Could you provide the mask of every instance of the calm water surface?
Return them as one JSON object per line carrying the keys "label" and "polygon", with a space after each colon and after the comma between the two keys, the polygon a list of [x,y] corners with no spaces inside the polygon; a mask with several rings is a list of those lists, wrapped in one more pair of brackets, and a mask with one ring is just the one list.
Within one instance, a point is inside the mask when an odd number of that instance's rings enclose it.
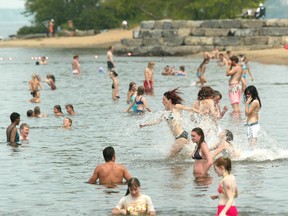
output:
{"label": "calm water surface", "polygon": [[[139,130],[138,125],[143,122],[150,121],[160,116],[163,109],[162,96],[165,91],[180,87],[186,105],[191,105],[195,98],[200,87],[190,86],[195,79],[195,68],[201,63],[201,59],[182,57],[115,57],[120,86],[120,100],[114,103],[111,98],[111,81],[107,73],[98,73],[98,67],[106,67],[106,58],[104,52],[88,49],[73,50],[69,49],[0,49],[0,102],[1,106],[0,113],[0,167],[1,171],[0,186],[0,215],[110,215],[111,210],[125,193],[126,185],[114,189],[112,194],[106,193],[108,189],[100,185],[89,185],[85,183],[91,175],[95,166],[103,162],[102,150],[111,144],[116,150],[117,162],[125,164],[132,175],[139,178],[142,184],[142,192],[151,196],[158,215],[214,215],[217,207],[217,201],[212,201],[209,196],[215,193],[219,179],[211,168],[211,184],[196,181],[192,173],[193,160],[188,158],[180,158],[170,161],[166,159],[174,139],[170,132],[166,122]],[[261,118],[261,131],[257,148],[253,151],[249,148],[246,138],[245,118],[243,112],[240,120],[236,121],[228,113],[219,123],[219,128],[229,128],[235,135],[234,143],[243,152],[241,158],[233,163],[233,172],[237,179],[239,190],[239,196],[236,200],[240,215],[288,215],[287,183],[288,177],[287,123],[288,118],[286,114],[288,87],[288,66],[264,65],[252,62],[250,63],[255,80],[253,84],[257,87],[262,101]],[[139,85],[143,83],[143,72],[149,60],[155,61],[155,92],[153,96],[147,96],[148,104],[155,111],[144,116],[132,116],[122,111],[128,107],[125,100],[129,82],[134,81]],[[34,108],[35,104],[28,102],[31,98],[28,83],[33,73],[40,74],[43,80],[49,72],[55,74],[57,90],[52,92],[45,82],[41,94],[42,101],[40,105],[42,113],[48,114],[48,118],[30,119],[26,118],[26,110]],[[6,145],[5,129],[10,124],[9,115],[15,111],[21,113],[21,121],[30,124],[30,143],[18,148],[13,148]],[[225,75],[225,69],[217,67],[213,61],[207,66],[206,75],[209,85],[223,93],[222,106],[227,105],[231,111],[227,95],[227,87],[228,79]],[[69,103],[73,104],[78,115],[73,116],[73,127],[70,131],[62,128],[63,117],[53,117],[53,106],[59,103],[66,114],[64,106]],[[162,70],[166,64],[176,66],[185,65],[189,75],[185,77],[161,77]],[[80,54],[81,74],[77,76],[71,74],[71,61],[74,54]],[[48,65],[36,66],[31,57],[42,56],[49,56]],[[189,113],[183,113],[183,123],[188,132],[195,127],[189,119]],[[240,106],[244,112],[244,102]]]}

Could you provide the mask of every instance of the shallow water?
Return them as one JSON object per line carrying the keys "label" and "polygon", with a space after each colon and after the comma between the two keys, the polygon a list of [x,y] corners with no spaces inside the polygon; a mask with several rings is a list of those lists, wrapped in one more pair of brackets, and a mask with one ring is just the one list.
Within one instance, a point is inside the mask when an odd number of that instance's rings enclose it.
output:
{"label": "shallow water", "polygon": [[[0,71],[1,75],[0,86],[1,104],[0,117],[1,140],[0,151],[1,176],[0,183],[0,215],[110,215],[111,210],[125,193],[126,189],[125,185],[115,189],[109,195],[106,188],[100,185],[89,185],[85,183],[91,175],[95,166],[103,162],[102,151],[106,146],[112,145],[116,149],[117,162],[125,164],[132,175],[139,178],[142,184],[142,192],[151,196],[158,215],[214,215],[217,207],[217,201],[212,201],[208,196],[215,193],[219,179],[211,168],[212,183],[208,185],[196,181],[192,173],[193,159],[181,158],[170,161],[166,158],[174,140],[166,123],[139,129],[138,124],[158,118],[163,110],[162,95],[166,91],[178,86],[183,93],[186,105],[191,105],[199,89],[191,84],[195,79],[195,69],[202,60],[185,57],[115,57],[116,70],[119,74],[120,92],[121,99],[114,103],[111,98],[111,81],[106,71],[102,73],[97,72],[99,67],[106,67],[106,58],[104,52],[91,49],[20,49],[0,49]],[[288,102],[285,98],[288,92],[288,81],[287,66],[265,65],[251,62],[252,72],[255,79],[254,84],[258,89],[263,106],[261,110],[261,131],[257,148],[253,151],[249,148],[246,138],[246,129],[243,125],[245,121],[244,113],[244,102],[240,105],[243,112],[240,120],[236,121],[227,113],[223,119],[219,121],[219,128],[229,128],[235,135],[234,143],[242,152],[241,158],[233,163],[233,173],[237,178],[239,193],[236,203],[240,215],[286,215],[288,202],[287,198],[288,190],[286,186],[288,172],[287,165],[288,151],[286,146],[287,138],[287,124],[288,118],[285,111]],[[155,61],[155,92],[153,96],[146,96],[149,106],[155,111],[144,116],[132,116],[122,111],[128,107],[125,101],[129,82],[133,81],[142,86],[144,69],[150,60]],[[35,104],[28,102],[31,98],[28,85],[32,73],[40,74],[43,80],[49,72],[55,74],[57,90],[52,92],[44,82],[41,94],[42,101],[40,105],[42,113],[48,114],[48,118],[32,119],[26,118],[26,110],[34,108]],[[21,121],[30,124],[30,143],[18,148],[7,146],[5,142],[5,129],[10,124],[9,115],[15,111],[21,113]],[[228,79],[225,75],[225,68],[219,68],[212,60],[207,67],[206,74],[209,85],[223,94],[222,106],[227,105],[231,111],[227,95]],[[70,131],[62,128],[63,117],[58,118],[53,116],[53,107],[58,103],[66,114],[64,106],[69,103],[73,104],[77,115],[72,117],[73,127]],[[184,65],[189,75],[185,77],[161,77],[162,70],[166,64],[177,66]],[[81,74],[77,76],[71,74],[71,61],[74,54],[80,54]],[[43,55],[49,57],[47,65],[35,66],[35,61],[30,58]],[[185,130],[190,131],[194,126],[189,119],[189,113],[183,113]],[[189,147],[194,148],[192,143]]]}

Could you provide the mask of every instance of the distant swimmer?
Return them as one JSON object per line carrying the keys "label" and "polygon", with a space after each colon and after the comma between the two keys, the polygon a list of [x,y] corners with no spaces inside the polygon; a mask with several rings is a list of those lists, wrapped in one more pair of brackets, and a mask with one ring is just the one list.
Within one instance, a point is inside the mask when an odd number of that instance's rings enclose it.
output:
{"label": "distant swimmer", "polygon": [[247,118],[246,122],[247,130],[247,134],[249,142],[253,145],[257,143],[258,134],[260,130],[259,119],[259,114],[261,106],[261,101],[257,91],[256,87],[252,85],[247,87],[244,92],[245,104],[245,114]]}
{"label": "distant swimmer", "polygon": [[53,111],[55,116],[63,116],[63,113],[60,105],[55,105]]}
{"label": "distant swimmer", "polygon": [[37,91],[36,95],[31,99],[30,100],[31,103],[40,103],[41,102],[40,93],[41,92]]}
{"label": "distant swimmer", "polygon": [[213,49],[213,51],[211,53],[206,51],[203,56],[204,56],[204,59],[218,59],[219,57],[219,49],[215,46]]}
{"label": "distant swimmer", "polygon": [[186,76],[187,74],[185,70],[185,66],[183,65],[182,64],[179,68],[179,70],[174,72],[175,75],[178,76]]}
{"label": "distant swimmer", "polygon": [[39,118],[43,117],[47,117],[47,114],[42,114],[39,106],[35,106],[34,109],[33,113],[33,117]]}
{"label": "distant swimmer", "polygon": [[144,71],[144,78],[145,78],[143,86],[144,86],[145,90],[146,94],[147,92],[148,94],[153,92],[154,88],[154,69],[155,63],[153,62],[148,62],[148,64],[145,70]]}
{"label": "distant swimmer", "polygon": [[108,48],[107,55],[107,66],[108,70],[110,70],[114,68],[116,67],[114,66],[116,66],[114,61],[113,58],[114,47],[113,46],[109,46]]}
{"label": "distant swimmer", "polygon": [[114,70],[110,70],[109,75],[112,81],[112,99],[114,100],[118,100],[120,98],[119,93],[119,88],[118,75]]}
{"label": "distant swimmer", "polygon": [[205,58],[202,63],[201,63],[197,69],[196,75],[199,79],[200,80],[195,83],[197,84],[201,84],[203,86],[207,81],[204,75],[206,68],[206,66],[209,62],[210,61],[209,58]]}
{"label": "distant swimmer", "polygon": [[129,173],[125,166],[116,163],[116,156],[115,151],[113,147],[109,146],[110,147],[106,147],[103,151],[103,156],[106,162],[102,164],[97,166],[94,170],[93,174],[87,183],[92,184],[96,184],[97,180],[99,180],[99,183],[102,184],[109,186],[112,186],[116,184],[122,184],[124,178],[127,182],[132,177]]}
{"label": "distant swimmer", "polygon": [[[130,81],[128,90],[127,94],[127,98],[126,100],[127,104],[132,104],[134,101],[136,97],[137,93],[137,87],[135,82],[131,82]],[[131,109],[132,111],[136,111],[137,109],[137,104],[134,104]]]}
{"label": "distant swimmer", "polygon": [[28,124],[26,123],[22,123],[20,126],[20,141],[29,141],[29,138],[28,137],[30,128]]}
{"label": "distant swimmer", "polygon": [[75,115],[75,113],[74,108],[72,104],[67,104],[65,107],[68,114],[71,115]]}
{"label": "distant swimmer", "polygon": [[31,92],[31,94],[34,98],[36,95],[36,93],[42,89],[42,86],[40,81],[37,75],[35,73],[34,75],[33,73],[32,78],[29,82],[29,88]]}
{"label": "distant swimmer", "polygon": [[72,68],[72,73],[75,74],[79,74],[80,72],[79,56],[80,55],[75,55],[74,57],[73,55]]}
{"label": "distant swimmer", "polygon": [[47,74],[45,81],[51,88],[51,90],[55,90],[56,88],[55,82],[56,82],[55,76],[52,74]]}
{"label": "distant swimmer", "polygon": [[68,129],[71,128],[72,124],[72,119],[67,117],[65,117],[63,121],[63,124],[64,128]]}
{"label": "distant swimmer", "polygon": [[249,64],[248,63],[249,61],[246,55],[243,57],[242,66],[242,71],[243,69],[242,74],[241,80],[242,86],[242,91],[244,91],[246,89],[247,85],[247,71],[250,77],[252,82],[254,81],[253,75],[252,75]]}

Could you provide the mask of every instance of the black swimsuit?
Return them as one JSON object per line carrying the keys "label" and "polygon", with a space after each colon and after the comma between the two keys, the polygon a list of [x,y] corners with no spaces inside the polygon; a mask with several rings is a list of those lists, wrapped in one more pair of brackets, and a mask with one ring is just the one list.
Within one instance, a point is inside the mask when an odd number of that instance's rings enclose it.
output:
{"label": "black swimsuit", "polygon": [[197,148],[197,149],[192,156],[192,158],[196,160],[200,160],[203,159],[199,152],[200,148]]}

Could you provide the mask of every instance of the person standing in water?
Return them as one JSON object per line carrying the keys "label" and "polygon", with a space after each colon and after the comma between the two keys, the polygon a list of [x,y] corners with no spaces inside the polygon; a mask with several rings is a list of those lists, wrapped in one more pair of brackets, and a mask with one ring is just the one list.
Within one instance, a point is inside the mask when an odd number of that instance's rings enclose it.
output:
{"label": "person standing in water", "polygon": [[151,199],[150,196],[142,194],[140,190],[140,181],[136,178],[132,177],[134,178],[129,179],[127,184],[128,188],[126,193],[124,197],[120,200],[116,206],[112,211],[112,215],[148,215],[153,216],[151,215],[156,215],[156,213]]}
{"label": "person standing in water", "polygon": [[42,87],[41,83],[36,74],[34,74],[33,73],[32,78],[29,82],[29,86],[31,93],[32,96],[35,97],[36,97],[37,92],[42,89]]}
{"label": "person standing in water", "polygon": [[115,62],[113,60],[113,54],[114,48],[113,46],[109,46],[108,48],[107,55],[107,64],[108,70],[110,70],[114,68],[115,68]]}
{"label": "person standing in water", "polygon": [[231,56],[230,59],[229,63],[228,61],[228,66],[226,70],[226,76],[230,76],[229,83],[229,97],[231,105],[235,114],[239,114],[240,112],[240,103],[241,91],[241,87],[240,83],[242,75],[242,68],[238,63],[239,60],[237,56]]}
{"label": "person standing in water", "polygon": [[259,131],[260,131],[259,118],[259,112],[262,105],[261,106],[261,101],[257,91],[256,87],[252,85],[247,87],[244,92],[245,104],[245,114],[247,118],[246,122],[247,130],[247,134],[249,142],[253,145],[256,144]]}
{"label": "person standing in water", "polygon": [[195,83],[198,84],[200,83],[203,86],[207,81],[205,77],[204,78],[205,69],[206,71],[206,66],[209,62],[210,61],[209,58],[205,58],[202,63],[201,63],[197,69],[197,71],[196,75],[199,79],[200,80]]}
{"label": "person standing in water", "polygon": [[235,205],[235,200],[238,196],[238,190],[235,176],[231,174],[231,171],[232,167],[230,158],[226,157],[219,157],[214,163],[214,169],[218,176],[223,178],[222,179],[219,184],[218,187],[217,192],[218,190],[219,195],[210,195],[211,199],[218,199],[218,209],[216,215],[217,216],[238,216],[238,211],[236,206]]}
{"label": "person standing in water", "polygon": [[176,87],[175,89],[165,92],[163,96],[162,102],[165,108],[166,112],[158,119],[150,123],[144,123],[139,125],[141,129],[142,128],[148,126],[156,125],[164,120],[167,122],[170,129],[172,133],[175,138],[175,141],[170,152],[169,157],[172,157],[179,153],[185,146],[185,145],[189,143],[188,136],[188,132],[184,130],[181,124],[182,119],[181,118],[181,110],[185,110],[194,112],[199,113],[199,111],[191,107],[189,107],[182,105],[183,100],[180,96],[181,92]]}
{"label": "person standing in water", "polygon": [[152,93],[154,88],[154,69],[155,63],[153,62],[148,62],[147,68],[145,69],[144,74],[145,79],[144,82],[143,86],[144,86],[146,94],[147,93]]}
{"label": "person standing in water", "polygon": [[120,98],[119,93],[119,85],[118,78],[117,80],[118,75],[114,70],[110,70],[109,75],[112,81],[113,81],[112,86],[112,99],[114,100],[118,100]]}
{"label": "person standing in water", "polygon": [[72,73],[75,74],[79,74],[80,72],[79,56],[80,55],[75,55],[74,57],[73,55],[72,68]]}
{"label": "person standing in water", "polygon": [[[127,104],[132,104],[134,101],[136,97],[137,93],[137,87],[135,82],[130,82],[129,84],[129,88],[127,94]],[[137,109],[137,104],[134,104],[131,109],[133,110],[131,111],[136,111]]]}
{"label": "person standing in water", "polygon": [[146,98],[143,97],[145,91],[143,86],[139,86],[137,89],[137,95],[134,100],[133,103],[131,103],[127,110],[128,113],[132,107],[136,104],[137,108],[134,112],[138,114],[143,114],[146,110],[150,112],[153,111],[148,107],[147,103]]}
{"label": "person standing in water", "polygon": [[6,128],[6,132],[7,142],[13,146],[17,146],[15,145],[19,144],[20,139],[20,135],[19,134],[16,126],[19,125],[20,121],[20,114],[15,112],[13,112],[10,116],[11,124]]}

